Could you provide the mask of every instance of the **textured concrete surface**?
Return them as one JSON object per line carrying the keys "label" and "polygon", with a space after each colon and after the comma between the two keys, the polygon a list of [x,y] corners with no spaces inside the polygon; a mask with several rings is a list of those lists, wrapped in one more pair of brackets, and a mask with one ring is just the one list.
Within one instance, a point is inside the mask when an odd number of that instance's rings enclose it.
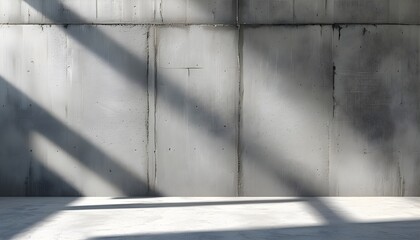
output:
{"label": "textured concrete surface", "polygon": [[111,196],[136,196],[149,194],[226,196],[239,195],[397,195],[408,196],[419,195],[419,135],[420,109],[418,26],[407,26],[420,22],[419,1],[413,0],[241,0],[129,0],[80,1],[76,0],[0,1],[0,92],[0,195]]}
{"label": "textured concrete surface", "polygon": [[236,0],[16,0],[12,1],[0,1],[0,23],[22,24],[27,23],[41,24],[60,23],[72,24],[73,23],[112,23],[116,24],[121,23],[135,24],[166,23],[179,23],[234,24],[236,21]]}
{"label": "textured concrete surface", "polygon": [[420,235],[420,198],[246,198],[128,198],[124,199],[100,198],[0,198],[0,214],[2,218],[0,225],[0,238],[5,239],[165,239],[286,239],[394,239],[417,240]]}
{"label": "textured concrete surface", "polygon": [[332,130],[331,158],[332,193],[343,195],[370,195],[374,194],[397,195],[420,195],[420,153],[418,147],[420,136],[420,112],[419,105],[420,101],[419,62],[419,38],[420,28],[416,26],[344,26],[340,29],[335,29],[334,34],[335,92],[334,90],[335,106],[334,124]]}
{"label": "textured concrete surface", "polygon": [[236,24],[237,4],[236,0],[155,0],[158,7],[156,11],[155,21],[165,23],[182,23],[205,24],[212,24],[216,23],[223,24]]}
{"label": "textured concrete surface", "polygon": [[321,195],[328,194],[329,150],[329,127],[332,116],[333,102],[332,95],[333,91],[332,80],[332,53],[331,49],[332,27],[306,26],[296,27],[273,27],[243,28],[242,73],[243,86],[240,144],[242,176],[241,174],[242,194],[247,195],[260,196],[271,195],[310,194],[308,190]]}
{"label": "textured concrete surface", "polygon": [[390,23],[399,24],[418,24],[420,21],[420,3],[416,0],[242,0],[239,4],[239,18],[241,23],[248,24],[308,24],[312,23],[316,24],[323,23],[327,24],[340,23],[359,23],[386,24]]}
{"label": "textured concrete surface", "polygon": [[[146,193],[147,165],[146,145],[147,93],[141,86],[147,84],[147,65],[137,65],[121,48],[129,48],[132,54],[142,59],[147,57],[147,27],[140,26],[130,27],[98,26],[69,26],[65,28],[58,26],[0,26],[0,33],[0,76],[0,105],[1,146],[0,153],[0,195],[115,195],[134,195]],[[109,45],[102,35],[106,36],[121,45]],[[96,48],[93,52],[85,48]]]}
{"label": "textured concrete surface", "polygon": [[192,27],[162,27],[157,29],[157,37],[156,116],[156,187],[163,195],[212,195],[235,196],[237,192],[237,150],[239,86],[238,45],[238,30],[233,27],[228,27],[190,26]]}
{"label": "textured concrete surface", "polygon": [[420,3],[416,0],[99,0],[14,0],[14,1],[0,1],[0,23],[20,24],[25,23],[45,24],[56,23],[99,23],[156,24],[184,23],[191,24],[236,24],[237,16],[241,24],[305,24],[309,23],[316,24],[324,23],[329,24],[335,23],[416,24],[420,23]]}

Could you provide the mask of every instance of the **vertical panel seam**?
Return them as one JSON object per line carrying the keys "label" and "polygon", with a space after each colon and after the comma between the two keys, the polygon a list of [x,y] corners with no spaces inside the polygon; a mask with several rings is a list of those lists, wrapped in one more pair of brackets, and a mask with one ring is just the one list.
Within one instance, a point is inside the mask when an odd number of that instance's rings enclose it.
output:
{"label": "vertical panel seam", "polygon": [[243,90],[242,70],[243,60],[243,32],[240,24],[238,24],[238,69],[239,73],[238,82],[239,80],[238,89],[239,92],[238,97],[238,124],[237,129],[238,127],[237,134],[237,177],[237,196],[241,196],[243,195],[242,188],[242,175],[241,142],[242,119],[242,112]]}
{"label": "vertical panel seam", "polygon": [[150,156],[150,148],[149,150],[150,144],[149,145],[150,139],[150,91],[149,89],[150,85],[149,81],[150,75],[150,48],[149,44],[150,32],[151,28],[149,25],[146,35],[146,44],[147,56],[146,67],[147,85],[146,90],[147,102],[146,133],[146,152],[147,156],[146,167],[147,190],[149,194],[151,189],[150,180],[150,174],[149,169],[150,161],[152,160]]}
{"label": "vertical panel seam", "polygon": [[153,183],[156,191],[157,177],[157,152],[156,154],[157,148],[157,131],[156,127],[157,111],[157,59],[158,55],[157,36],[157,28],[154,28],[154,40],[153,38],[154,44],[154,79],[153,77],[154,85],[154,113],[154,118],[153,116],[154,122],[154,130],[153,128],[154,134],[154,144],[153,148],[154,164],[154,176]]}

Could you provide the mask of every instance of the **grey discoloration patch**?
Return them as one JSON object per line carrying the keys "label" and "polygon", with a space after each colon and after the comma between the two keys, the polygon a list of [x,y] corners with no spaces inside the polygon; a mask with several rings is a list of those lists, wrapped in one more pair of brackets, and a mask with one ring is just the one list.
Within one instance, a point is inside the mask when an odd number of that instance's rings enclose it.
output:
{"label": "grey discoloration patch", "polygon": [[[391,111],[390,106],[392,100],[390,91],[389,90],[390,82],[368,74],[357,74],[355,75],[341,75],[338,80],[339,84],[343,84],[347,92],[344,101],[343,111],[350,117],[350,121],[354,127],[367,137],[369,141],[388,140],[394,136],[395,129],[395,125]],[[342,98],[336,101],[340,106]]]}

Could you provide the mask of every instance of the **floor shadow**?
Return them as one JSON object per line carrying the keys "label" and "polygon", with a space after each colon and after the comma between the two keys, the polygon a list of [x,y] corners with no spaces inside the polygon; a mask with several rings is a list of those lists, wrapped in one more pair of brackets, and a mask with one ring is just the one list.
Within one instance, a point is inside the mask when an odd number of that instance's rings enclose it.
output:
{"label": "floor shadow", "polygon": [[[18,234],[23,233],[32,226],[44,220],[48,217],[59,212],[67,205],[77,198],[67,198],[43,198],[43,201],[35,201],[32,203],[28,203],[27,198],[0,198],[0,214],[1,218],[0,225],[0,239],[11,239]],[[27,203],[23,206],[22,202]]]}
{"label": "floor shadow", "polygon": [[[148,187],[142,180],[126,171],[104,152],[59,121],[40,106],[0,76],[0,87],[7,92],[6,103],[0,107],[0,131],[4,134],[0,135],[0,141],[3,146],[0,150],[0,184],[3,190],[0,195],[7,196],[78,196],[82,195],[79,191],[55,173],[44,166],[33,153],[28,138],[30,133],[36,132],[46,137],[93,172],[104,181],[121,190],[127,195],[159,195],[155,192],[147,191]],[[0,226],[1,238],[9,239],[64,208],[75,198],[52,198],[41,204],[29,204],[28,208],[35,208],[35,214],[26,213],[27,208],[14,207],[14,203],[18,203],[19,199],[4,198],[0,200],[0,215],[2,219]],[[112,169],[119,177],[110,176],[108,169]],[[91,159],[92,154],[98,158]],[[107,166],[102,168],[97,166]]]}
{"label": "floor shadow", "polygon": [[107,209],[120,209],[143,208],[164,208],[185,207],[189,207],[212,206],[235,205],[257,204],[280,203],[284,203],[301,202],[306,200],[300,199],[275,199],[271,200],[253,200],[231,201],[225,201],[203,202],[180,202],[148,203],[138,203],[122,204],[100,205],[69,206],[63,209],[66,210],[86,210]]}
{"label": "floor shadow", "polygon": [[410,240],[417,240],[420,236],[420,221],[414,221],[377,222],[373,223],[355,223],[340,225],[326,226],[280,228],[274,228],[247,230],[208,231],[198,232],[164,233],[160,234],[128,235],[110,236],[91,238],[96,240],[121,239],[127,240],[136,239],[170,240],[199,239],[207,240],[224,239],[256,239],[265,240],[282,239],[305,240],[353,240],[357,239],[372,240],[380,239],[387,240],[401,239]]}

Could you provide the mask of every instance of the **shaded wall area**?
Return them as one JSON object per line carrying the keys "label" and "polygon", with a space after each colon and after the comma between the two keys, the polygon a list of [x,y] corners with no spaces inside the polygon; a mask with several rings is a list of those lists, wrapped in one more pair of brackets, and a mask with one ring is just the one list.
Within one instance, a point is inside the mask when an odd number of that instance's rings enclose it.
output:
{"label": "shaded wall area", "polygon": [[242,0],[238,1],[168,0],[96,1],[23,0],[0,4],[0,79],[0,196],[144,196],[148,195],[185,196],[418,196],[420,192],[420,133],[419,11],[418,1],[295,0],[263,1]]}

